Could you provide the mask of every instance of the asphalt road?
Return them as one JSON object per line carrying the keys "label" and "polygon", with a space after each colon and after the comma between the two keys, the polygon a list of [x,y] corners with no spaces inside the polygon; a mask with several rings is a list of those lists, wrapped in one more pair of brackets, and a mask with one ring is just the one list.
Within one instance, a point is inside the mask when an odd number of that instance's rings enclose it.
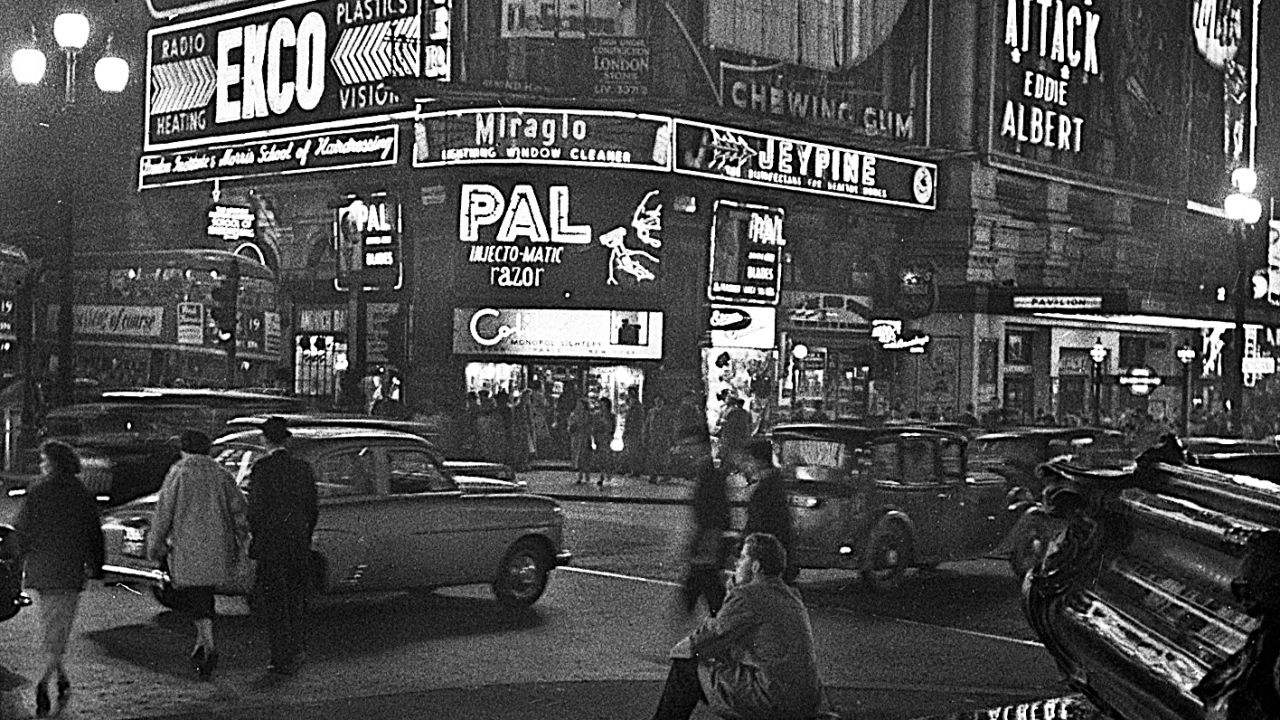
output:
{"label": "asphalt road", "polygon": [[[69,661],[77,692],[67,718],[183,717],[188,718],[608,718],[649,716],[666,674],[666,650],[697,621],[675,608],[684,507],[567,503],[570,542],[578,557],[577,567],[557,572],[545,597],[529,611],[509,611],[495,604],[484,586],[319,602],[312,615],[308,665],[298,677],[276,685],[261,682],[266,656],[264,633],[238,601],[221,599],[217,631],[223,662],[215,682],[199,682],[185,667],[192,631],[185,621],[130,588],[95,586],[85,597]],[[980,561],[949,566],[914,577],[900,593],[886,597],[870,595],[839,573],[806,573],[801,587],[811,607],[824,680],[845,717],[896,719],[959,713],[1064,694],[1058,672],[1018,614],[1016,584],[1002,562]],[[38,677],[37,616],[29,609],[0,627],[0,665],[24,679]],[[29,717],[31,687],[0,694],[0,718]]]}

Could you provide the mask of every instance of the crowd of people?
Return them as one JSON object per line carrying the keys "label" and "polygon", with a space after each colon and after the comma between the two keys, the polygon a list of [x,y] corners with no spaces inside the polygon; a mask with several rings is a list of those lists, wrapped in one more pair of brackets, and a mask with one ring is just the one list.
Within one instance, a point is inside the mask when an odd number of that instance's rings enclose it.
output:
{"label": "crowd of people", "polygon": [[[632,427],[632,475],[681,476],[694,480],[683,606],[688,614],[705,604],[706,620],[673,651],[671,672],[654,717],[687,718],[699,702],[744,718],[811,717],[824,703],[807,612],[794,586],[795,568],[787,562],[791,532],[786,500],[767,440],[751,439],[749,420],[734,415],[742,406],[732,402],[719,426],[721,461],[713,459],[711,434],[693,395],[671,404],[661,397],[646,409],[633,389],[624,410]],[[297,673],[305,658],[305,610],[311,571],[310,545],[319,512],[314,468],[288,451],[289,428],[284,419],[271,416],[260,426],[268,450],[250,469],[245,493],[226,469],[210,457],[211,438],[193,429],[179,437],[181,456],[166,473],[146,547],[147,556],[168,570],[168,603],[192,622],[194,638],[188,661],[197,678],[211,678],[220,656],[215,642],[216,594],[254,592],[259,599],[270,651],[267,677],[286,677]],[[62,711],[70,701],[72,682],[64,661],[80,595],[90,580],[103,578],[104,541],[95,500],[79,479],[81,464],[72,446],[50,440],[40,448],[42,478],[30,488],[14,524],[19,553],[25,565],[24,587],[35,594],[46,668],[35,686],[35,715],[40,718]],[[577,455],[607,444],[614,434],[609,404],[580,397],[568,420]],[[741,472],[755,488],[748,504],[744,543],[731,530],[726,478],[729,471]],[[596,472],[594,461],[582,459],[580,467]],[[735,571],[726,584],[723,572],[732,563]],[[662,453],[639,452],[657,443]],[[251,558],[257,570],[245,573]]]}

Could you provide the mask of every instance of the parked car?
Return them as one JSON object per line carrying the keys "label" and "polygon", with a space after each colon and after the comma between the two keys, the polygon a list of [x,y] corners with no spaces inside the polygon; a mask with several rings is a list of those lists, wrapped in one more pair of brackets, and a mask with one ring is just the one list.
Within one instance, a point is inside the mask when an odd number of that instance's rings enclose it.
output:
{"label": "parked car", "polygon": [[117,505],[158,490],[169,467],[179,456],[176,439],[185,428],[199,429],[214,438],[224,433],[227,421],[235,417],[256,412],[296,412],[307,407],[301,400],[268,394],[229,390],[181,388],[104,391],[93,401],[68,405],[48,412],[40,432],[40,440],[57,439],[72,445],[81,456],[83,468],[80,480],[107,506]]}
{"label": "parked car", "polygon": [[0,524],[0,621],[4,621],[16,616],[21,609],[31,603],[30,598],[22,592],[22,568],[13,537],[15,532],[13,526],[6,524]]}
{"label": "parked car", "polygon": [[[408,420],[397,420],[379,417],[346,413],[275,413],[292,427],[305,426],[343,426],[393,430],[416,435],[431,443],[444,467],[450,471],[461,489],[467,492],[523,492],[527,490],[527,483],[517,478],[513,468],[505,463],[482,460],[445,458],[436,442],[438,431],[429,424]],[[234,418],[227,422],[227,429],[234,431],[259,427],[269,415],[253,415]]]}
{"label": "parked car", "polygon": [[[562,548],[563,511],[553,499],[528,493],[464,494],[428,442],[416,435],[374,428],[331,426],[296,426],[289,442],[294,453],[310,462],[317,471],[320,513],[313,539],[313,589],[317,594],[451,586],[488,582],[499,601],[512,606],[529,606],[543,594],[551,569],[569,563],[572,555]],[[103,524],[108,553],[107,574],[151,583],[160,602],[168,604],[164,573],[145,557],[146,538],[158,496],[153,494],[107,512]],[[227,434],[214,442],[213,456],[233,473],[243,488],[253,463],[267,452],[260,431],[252,430]]]}
{"label": "parked car", "polygon": [[1197,458],[1218,455],[1255,454],[1264,454],[1280,452],[1280,447],[1268,440],[1254,440],[1239,438],[1208,436],[1189,436],[1180,439],[1192,462]]}
{"label": "parked car", "polygon": [[875,591],[897,588],[908,569],[985,556],[997,551],[1027,510],[1008,506],[1008,482],[1000,475],[970,468],[967,454],[968,438],[960,433],[918,426],[862,426],[837,421],[781,424],[769,433],[788,493],[795,530],[791,556],[800,568],[841,568],[859,571],[862,580]]}
{"label": "parked car", "polygon": [[1063,524],[1047,515],[1039,505],[1045,486],[1038,469],[1041,464],[1058,458],[1084,468],[1132,468],[1137,454],[1121,431],[1097,427],[1055,427],[1031,426],[984,433],[972,439],[969,448],[970,468],[1001,475],[1008,483],[1007,504],[1027,515],[1010,536],[1007,550],[1014,573],[1022,577],[1042,558],[1052,538],[1064,529]]}

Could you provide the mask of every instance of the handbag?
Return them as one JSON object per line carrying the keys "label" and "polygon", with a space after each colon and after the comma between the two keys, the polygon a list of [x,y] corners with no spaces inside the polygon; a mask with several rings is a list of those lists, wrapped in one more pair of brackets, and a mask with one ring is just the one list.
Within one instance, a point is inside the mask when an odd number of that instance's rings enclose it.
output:
{"label": "handbag", "polygon": [[255,563],[248,555],[247,543],[237,543],[237,547],[230,558],[227,580],[215,586],[215,593],[223,595],[250,595],[254,589]]}

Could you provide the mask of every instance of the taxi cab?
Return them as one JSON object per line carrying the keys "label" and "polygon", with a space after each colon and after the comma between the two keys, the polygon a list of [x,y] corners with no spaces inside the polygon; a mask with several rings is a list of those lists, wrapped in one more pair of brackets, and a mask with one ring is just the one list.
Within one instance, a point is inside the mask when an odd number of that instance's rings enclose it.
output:
{"label": "taxi cab", "polygon": [[999,549],[1025,511],[1008,506],[1006,479],[995,473],[971,472],[967,464],[967,436],[956,432],[920,426],[866,426],[837,421],[781,424],[769,433],[791,505],[794,530],[792,557],[800,568],[840,568],[858,571],[863,581],[873,590],[889,590],[900,586],[908,569],[985,556]]}

